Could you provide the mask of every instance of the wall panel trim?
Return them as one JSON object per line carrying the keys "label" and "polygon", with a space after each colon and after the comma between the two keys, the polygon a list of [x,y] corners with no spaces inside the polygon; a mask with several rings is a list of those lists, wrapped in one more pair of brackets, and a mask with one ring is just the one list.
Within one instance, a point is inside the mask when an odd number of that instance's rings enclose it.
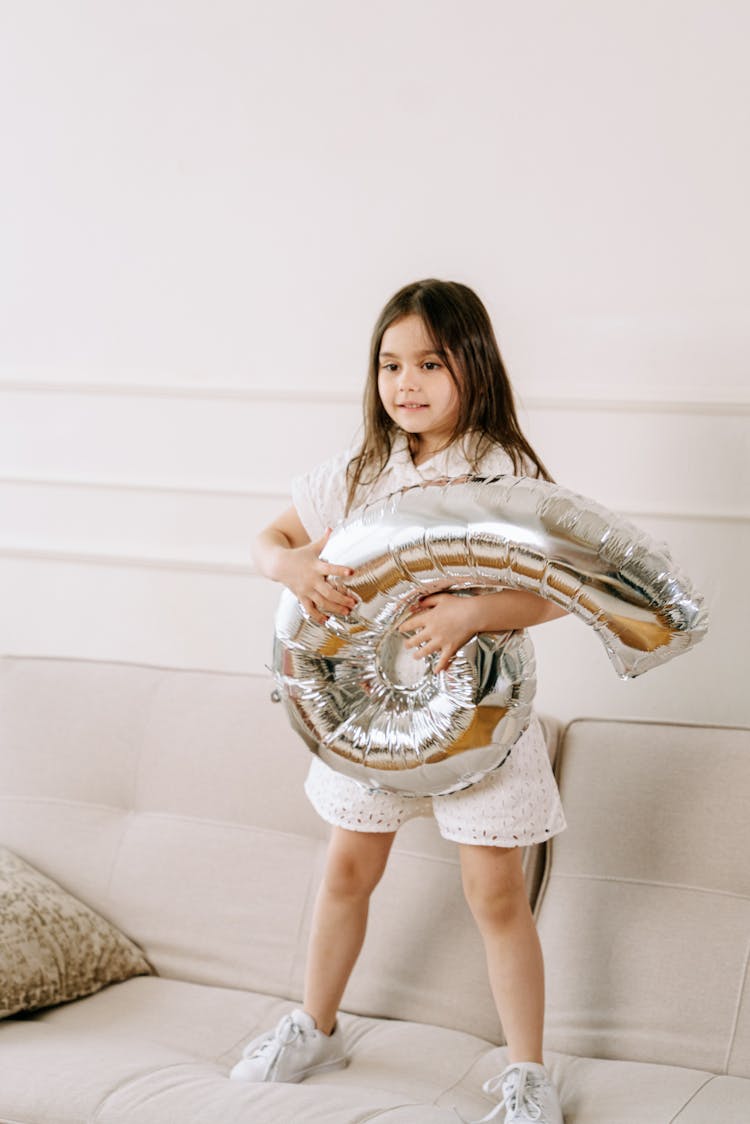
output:
{"label": "wall panel trim", "polygon": [[[329,389],[242,387],[169,383],[140,384],[0,378],[0,392],[46,395],[51,394],[184,399],[237,400],[251,402],[358,405],[361,401],[362,391]],[[520,404],[526,410],[606,412],[673,413],[724,415],[750,414],[750,401],[703,399],[661,399],[559,396],[525,394],[517,393]]]}
{"label": "wall panel trim", "polygon": [[59,488],[89,490],[120,491],[144,493],[224,497],[257,500],[278,500],[282,502],[289,499],[291,493],[282,489],[265,489],[253,487],[221,487],[172,483],[165,481],[157,481],[145,483],[139,481],[117,480],[108,481],[100,478],[57,478],[4,475],[0,478],[0,485],[25,486],[34,486],[42,488]]}
{"label": "wall panel trim", "polygon": [[[164,482],[106,481],[99,479],[77,478],[39,478],[6,475],[0,477],[0,488],[4,485],[108,491],[119,491],[204,497],[235,498],[245,500],[278,501],[280,505],[290,500],[290,491],[282,489],[266,489],[251,487],[221,488],[197,485],[187,485]],[[617,514],[626,518],[715,523],[744,523],[750,521],[750,512],[684,510],[680,511],[650,510],[622,507],[612,510]]]}
{"label": "wall panel trim", "polygon": [[[124,554],[115,552],[68,549],[43,548],[36,545],[19,543],[13,545],[0,545],[0,559],[17,560],[45,563],[59,563],[182,571],[186,571],[257,578],[262,577],[248,554],[248,563],[224,562],[215,560],[180,558],[167,555],[152,555]],[[750,521],[749,516],[663,512],[643,512],[621,511],[624,517],[639,520],[655,519],[679,523],[717,523],[744,524]]]}
{"label": "wall panel trim", "polygon": [[59,563],[130,568],[197,572],[259,578],[263,577],[251,561],[246,564],[228,563],[212,560],[187,559],[165,556],[142,556],[117,553],[51,549],[20,545],[13,547],[0,545],[0,558],[23,560],[44,563]]}

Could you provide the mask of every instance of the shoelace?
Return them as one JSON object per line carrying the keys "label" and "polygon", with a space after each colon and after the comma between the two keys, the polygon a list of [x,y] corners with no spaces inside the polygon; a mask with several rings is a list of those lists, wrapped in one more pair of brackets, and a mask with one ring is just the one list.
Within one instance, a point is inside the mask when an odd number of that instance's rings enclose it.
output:
{"label": "shoelace", "polygon": [[269,1068],[273,1066],[284,1048],[291,1044],[299,1037],[304,1037],[304,1030],[294,1021],[290,1015],[286,1015],[281,1019],[272,1035],[268,1036],[253,1052],[249,1057],[268,1056]]}
{"label": "shoelace", "polygon": [[485,1082],[482,1087],[484,1091],[492,1094],[501,1091],[502,1099],[491,1112],[475,1124],[485,1124],[494,1119],[503,1111],[507,1111],[506,1124],[511,1124],[515,1120],[537,1120],[541,1118],[543,1109],[538,1099],[544,1087],[544,1079],[535,1073],[529,1072],[525,1065],[518,1065]]}

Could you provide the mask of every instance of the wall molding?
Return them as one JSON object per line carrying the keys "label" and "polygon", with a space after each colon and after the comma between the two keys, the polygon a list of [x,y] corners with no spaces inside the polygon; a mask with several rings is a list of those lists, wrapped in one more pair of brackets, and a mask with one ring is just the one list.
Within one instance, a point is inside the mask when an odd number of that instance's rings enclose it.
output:
{"label": "wall molding", "polygon": [[116,491],[208,497],[234,498],[256,500],[277,500],[281,502],[289,499],[291,493],[282,489],[267,489],[252,487],[220,487],[201,485],[188,485],[166,481],[159,481],[144,483],[139,481],[119,480],[104,480],[100,478],[51,478],[4,475],[0,477],[0,488],[4,485],[75,489],[87,491],[101,490],[109,492]]}
{"label": "wall molding", "polygon": [[263,577],[251,561],[246,564],[223,562],[213,560],[185,559],[163,555],[150,556],[68,549],[47,549],[23,545],[15,547],[0,546],[0,558],[46,563],[59,563],[80,565],[206,573],[257,578]]}
{"label": "wall molding", "polygon": [[265,388],[169,383],[138,384],[134,383],[110,383],[73,381],[0,379],[0,392],[102,396],[109,397],[132,397],[180,399],[241,400],[251,402],[277,402],[360,404],[362,394],[349,391],[322,388],[313,391],[309,388]]}
{"label": "wall molding", "polygon": [[521,407],[530,410],[543,410],[563,412],[592,412],[681,414],[705,416],[732,416],[750,414],[750,402],[726,401],[710,399],[700,400],[593,398],[534,396],[524,396],[517,395]]}
{"label": "wall molding", "polygon": [[[0,393],[23,393],[41,395],[54,395],[184,399],[245,401],[249,403],[290,403],[320,405],[360,405],[363,391],[329,389],[244,387],[159,383],[150,384],[44,380],[0,378]],[[522,409],[558,411],[662,413],[730,416],[750,414],[750,401],[706,399],[638,398],[590,397],[516,393]]]}
{"label": "wall molding", "polygon": [[[0,485],[75,489],[87,491],[115,491],[205,497],[216,497],[246,500],[275,501],[281,504],[290,502],[290,491],[279,488],[235,487],[237,488],[177,484],[164,481],[146,483],[123,480],[106,481],[99,479],[75,478],[41,478],[0,475]],[[653,519],[682,522],[731,523],[750,523],[750,512],[714,511],[679,511],[649,510],[626,507],[612,509],[616,515],[632,519]]]}
{"label": "wall molding", "polygon": [[[29,544],[18,544],[13,546],[0,545],[0,560],[22,560],[31,562],[175,571],[257,578],[262,577],[251,559],[246,563],[227,562],[205,559],[188,559],[165,555],[144,555],[70,548],[64,549],[45,548]],[[724,523],[741,525],[750,522],[750,515],[704,513],[650,512],[621,510],[616,513],[627,519],[640,520],[659,520],[681,523]]]}

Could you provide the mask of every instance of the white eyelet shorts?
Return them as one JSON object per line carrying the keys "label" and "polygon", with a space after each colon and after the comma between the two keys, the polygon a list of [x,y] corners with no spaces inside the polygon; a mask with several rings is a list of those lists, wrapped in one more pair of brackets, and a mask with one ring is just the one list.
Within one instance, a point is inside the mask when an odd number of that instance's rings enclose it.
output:
{"label": "white eyelet shorts", "polygon": [[351,830],[366,832],[392,832],[412,818],[434,815],[441,835],[455,842],[506,847],[525,846],[543,841],[564,830],[566,823],[541,726],[534,714],[529,726],[513,747],[505,762],[482,780],[466,789],[445,796],[427,797],[406,797],[391,793],[371,792],[350,778],[332,769],[314,755],[305,784],[306,794],[319,815],[330,824]]}

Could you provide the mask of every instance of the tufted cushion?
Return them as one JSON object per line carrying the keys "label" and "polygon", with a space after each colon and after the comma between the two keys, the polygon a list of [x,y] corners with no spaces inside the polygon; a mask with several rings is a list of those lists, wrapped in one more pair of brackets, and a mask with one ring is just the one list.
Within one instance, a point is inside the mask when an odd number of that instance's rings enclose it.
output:
{"label": "tufted cushion", "polygon": [[578,719],[566,729],[560,756],[560,787],[569,827],[550,844],[550,858],[538,903],[538,925],[545,956],[547,987],[546,1043],[549,1049],[571,1054],[685,1066],[737,1076],[750,1077],[750,990],[748,983],[750,916],[750,817],[750,729],[639,721]]}

